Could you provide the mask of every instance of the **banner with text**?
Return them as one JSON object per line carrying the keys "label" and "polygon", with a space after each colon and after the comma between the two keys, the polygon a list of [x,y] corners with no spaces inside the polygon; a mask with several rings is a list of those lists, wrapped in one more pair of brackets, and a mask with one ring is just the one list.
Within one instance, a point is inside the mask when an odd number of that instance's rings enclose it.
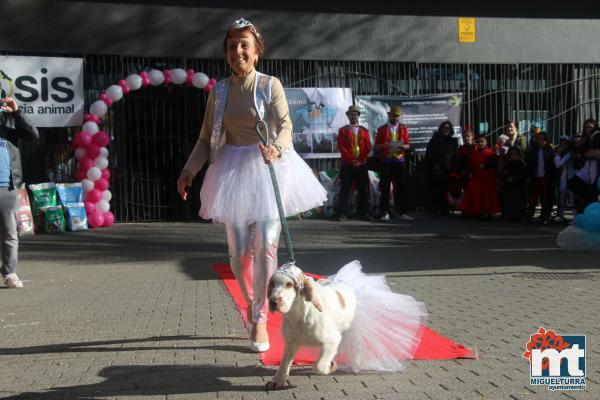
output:
{"label": "banner with text", "polygon": [[83,59],[77,58],[11,56],[0,56],[0,97],[13,97],[35,127],[56,127],[77,126],[82,124],[84,109],[83,78]]}
{"label": "banner with text", "polygon": [[374,143],[374,138],[378,127],[385,124],[388,120],[387,113],[391,106],[398,105],[402,110],[401,122],[408,127],[412,150],[416,152],[424,152],[427,144],[434,133],[442,122],[448,120],[454,125],[455,135],[462,144],[460,121],[462,102],[462,93],[442,94],[416,96],[356,96],[356,103],[361,109],[360,123],[370,130],[372,137],[372,143]]}
{"label": "banner with text", "polygon": [[345,113],[352,103],[352,93],[350,88],[286,88],[285,92],[289,108],[289,112],[293,127],[294,137],[294,148],[303,158],[331,158],[340,157],[337,147],[337,136],[339,128],[347,124],[348,120]]}

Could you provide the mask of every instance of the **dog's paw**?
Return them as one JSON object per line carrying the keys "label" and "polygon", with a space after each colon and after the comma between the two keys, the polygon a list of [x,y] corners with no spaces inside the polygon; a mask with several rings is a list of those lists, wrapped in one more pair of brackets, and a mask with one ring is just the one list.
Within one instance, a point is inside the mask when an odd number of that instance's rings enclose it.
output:
{"label": "dog's paw", "polygon": [[331,363],[330,367],[329,374],[333,373],[337,370],[337,366],[338,367],[336,362],[332,360]]}
{"label": "dog's paw", "polygon": [[328,375],[336,371],[337,369],[337,364],[336,362],[332,360],[329,365],[321,363],[322,364],[315,364],[314,368],[313,368],[315,372],[321,375]]}
{"label": "dog's paw", "polygon": [[266,383],[265,385],[265,389],[268,390],[280,390],[290,386],[288,381],[286,380],[281,380],[273,378],[273,379]]}

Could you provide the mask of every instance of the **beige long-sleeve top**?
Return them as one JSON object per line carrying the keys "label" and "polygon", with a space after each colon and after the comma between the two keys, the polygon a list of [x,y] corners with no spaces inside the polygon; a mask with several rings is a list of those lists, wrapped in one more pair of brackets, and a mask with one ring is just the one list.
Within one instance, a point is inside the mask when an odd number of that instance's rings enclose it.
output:
{"label": "beige long-sleeve top", "polygon": [[[254,103],[254,91],[256,71],[242,77],[232,76],[231,78],[223,120],[223,127],[225,131],[226,143],[237,146],[242,146],[260,143],[254,126],[259,119]],[[283,87],[279,79],[273,77],[270,106],[266,111],[265,120],[269,121],[269,125],[276,133],[276,143],[286,150],[292,142],[292,126],[288,106]],[[197,142],[184,167],[195,176],[209,158],[210,150],[210,138],[212,134],[215,100],[213,91],[208,98],[203,124]]]}

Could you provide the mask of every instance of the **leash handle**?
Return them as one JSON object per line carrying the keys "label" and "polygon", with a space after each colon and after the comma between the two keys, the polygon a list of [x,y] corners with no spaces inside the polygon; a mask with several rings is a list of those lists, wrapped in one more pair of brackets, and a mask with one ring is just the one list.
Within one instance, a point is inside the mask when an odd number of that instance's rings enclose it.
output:
{"label": "leash handle", "polygon": [[[270,174],[271,180],[275,195],[281,224],[284,235],[284,239],[288,255],[288,260],[287,264],[295,264],[295,259],[291,242],[291,240],[287,223],[283,209],[280,193],[274,169],[272,163],[267,164]],[[268,146],[269,135],[268,134],[268,126],[264,120],[260,120],[256,122],[255,127],[257,134],[263,145]]]}

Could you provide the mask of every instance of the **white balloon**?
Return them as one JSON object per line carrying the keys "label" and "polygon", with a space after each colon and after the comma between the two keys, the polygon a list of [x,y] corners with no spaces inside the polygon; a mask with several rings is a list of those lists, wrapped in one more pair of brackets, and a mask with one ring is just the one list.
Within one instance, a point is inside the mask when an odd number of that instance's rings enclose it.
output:
{"label": "white balloon", "polygon": [[88,192],[94,189],[94,182],[88,179],[82,179],[81,183],[84,192]]}
{"label": "white balloon", "polygon": [[108,202],[112,199],[112,194],[110,190],[106,190],[102,192],[102,198]]}
{"label": "white balloon", "polygon": [[86,152],[85,148],[81,147],[79,147],[75,149],[74,154],[75,158],[78,160],[86,156]]}
{"label": "white balloon", "polygon": [[187,78],[187,73],[185,70],[178,68],[171,70],[171,79],[174,84],[184,84]]}
{"label": "white balloon", "polygon": [[120,100],[123,96],[123,91],[121,87],[121,86],[113,84],[109,86],[106,90],[106,94],[112,101],[116,101]]}
{"label": "white balloon", "polygon": [[95,166],[101,169],[107,168],[108,164],[108,160],[107,158],[100,155],[94,161]]}
{"label": "white balloon", "polygon": [[109,202],[103,199],[102,199],[95,204],[97,210],[102,212],[106,212],[109,211],[110,207],[110,206]]}
{"label": "white balloon", "polygon": [[101,178],[102,175],[101,170],[97,167],[91,167],[87,172],[87,178],[94,182]]}
{"label": "white balloon", "polygon": [[164,76],[163,72],[155,69],[153,69],[149,72],[149,76],[150,84],[153,86],[157,86],[163,83],[164,81]]}
{"label": "white balloon", "polygon": [[97,123],[96,123],[92,121],[88,121],[84,123],[82,127],[82,131],[85,131],[93,135],[99,131],[99,127],[98,127]]}
{"label": "white balloon", "polygon": [[101,147],[100,150],[100,156],[104,157],[108,157],[109,152],[108,151],[106,147]]}
{"label": "white balloon", "polygon": [[205,87],[208,83],[209,81],[209,77],[205,74],[201,72],[199,72],[194,74],[192,81],[193,86],[194,86],[201,89]]}
{"label": "white balloon", "polygon": [[128,76],[127,76],[125,80],[130,90],[138,90],[142,85],[142,78],[137,74],[132,74]]}
{"label": "white balloon", "polygon": [[90,107],[90,113],[97,116],[101,118],[105,116],[108,110],[108,108],[105,102],[101,100],[96,100]]}

